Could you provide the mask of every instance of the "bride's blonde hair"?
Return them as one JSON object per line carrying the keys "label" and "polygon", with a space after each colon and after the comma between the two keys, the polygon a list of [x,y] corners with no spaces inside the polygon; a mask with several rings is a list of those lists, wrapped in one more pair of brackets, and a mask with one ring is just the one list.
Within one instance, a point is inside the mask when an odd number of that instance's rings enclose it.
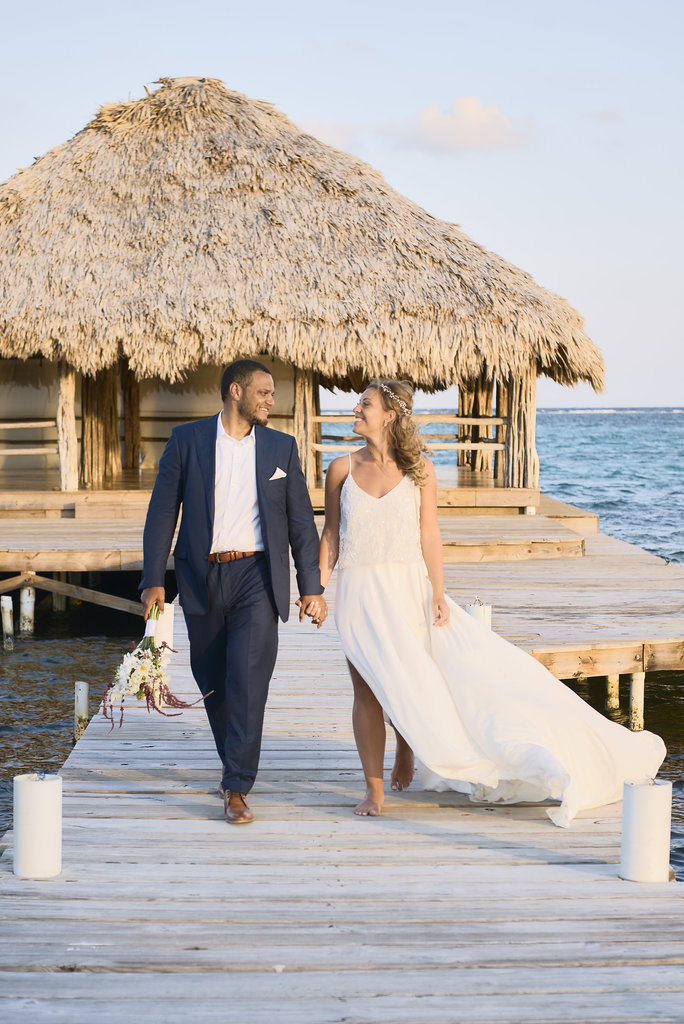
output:
{"label": "bride's blonde hair", "polygon": [[409,382],[383,378],[376,378],[369,383],[368,388],[376,389],[385,410],[395,412],[395,417],[388,426],[393,455],[400,470],[411,478],[416,485],[421,486],[425,479],[425,462],[423,454],[430,451],[422,439],[412,415],[414,386]]}

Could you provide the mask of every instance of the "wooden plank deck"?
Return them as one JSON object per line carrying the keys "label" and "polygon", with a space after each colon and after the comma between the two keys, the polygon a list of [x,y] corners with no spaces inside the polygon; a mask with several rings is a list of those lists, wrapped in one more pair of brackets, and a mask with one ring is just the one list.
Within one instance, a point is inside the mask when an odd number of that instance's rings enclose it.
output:
{"label": "wooden plank deck", "polygon": [[[684,567],[651,555],[639,548],[599,533],[582,536],[556,519],[539,516],[462,516],[450,510],[441,514],[448,588],[462,604],[477,596],[494,607],[495,620],[512,640],[529,650],[560,678],[646,671],[684,669]],[[138,519],[11,519],[0,520],[0,573],[114,570],[139,571],[142,567],[142,521]],[[566,521],[571,520],[572,506],[565,506]]]}
{"label": "wooden plank deck", "polygon": [[684,567],[609,536],[601,534],[585,536],[585,557],[579,558],[470,565],[445,565],[446,588],[458,603],[465,604],[476,595],[493,606],[493,626],[505,636],[534,655],[560,678],[660,670],[684,670]]}
{"label": "wooden plank deck", "polygon": [[[11,518],[0,521],[0,572],[138,570],[142,568],[142,544],[143,518],[121,518],[89,517],[85,518]],[[482,561],[582,556],[585,540],[567,527],[540,516],[471,516],[462,518],[456,514],[445,513],[441,516],[446,561]],[[322,527],[322,517],[317,517],[318,526]]]}
{"label": "wooden plank deck", "polygon": [[[64,766],[64,871],[56,881],[34,882],[14,878],[9,851],[0,859],[0,1015],[5,1024],[47,1021],[110,1024],[142,1019],[151,1024],[185,1024],[189,1021],[296,1024],[424,1022],[681,1022],[684,1003],[684,897],[680,884],[640,885],[618,880],[619,804],[583,814],[569,830],[556,829],[539,806],[494,807],[469,805],[459,795],[412,792],[392,795],[382,819],[358,819],[351,810],[363,787],[350,729],[350,684],[332,624],[317,632],[293,621],[281,630],[281,649],[267,714],[262,769],[251,801],[259,819],[245,829],[226,826],[216,789],[219,765],[201,708],[167,720],[132,708],[121,731],[96,717]],[[174,690],[192,694],[185,637],[177,634]]]}
{"label": "wooden plank deck", "polygon": [[585,548],[584,538],[568,527],[543,516],[502,515],[462,516],[457,513],[441,513],[440,522],[445,563],[481,562],[583,557]]}

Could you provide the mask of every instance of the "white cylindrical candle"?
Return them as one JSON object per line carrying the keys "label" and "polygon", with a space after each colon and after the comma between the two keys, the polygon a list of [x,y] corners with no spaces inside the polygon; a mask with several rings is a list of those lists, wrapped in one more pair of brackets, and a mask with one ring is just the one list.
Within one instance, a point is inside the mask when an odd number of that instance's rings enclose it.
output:
{"label": "white cylindrical candle", "polygon": [[621,878],[641,882],[664,882],[669,880],[672,789],[672,783],[659,780],[653,781],[649,780],[642,782],[625,782],[623,794],[621,861],[619,874]]}
{"label": "white cylindrical candle", "polygon": [[474,603],[468,604],[465,607],[466,612],[472,617],[476,619],[491,630],[492,620],[492,606],[483,603],[477,599]]}
{"label": "white cylindrical candle", "polygon": [[32,773],[14,777],[13,799],[14,807],[14,845],[13,870],[17,876],[29,879],[46,879],[54,877],[61,872],[62,850],[62,777],[56,774]]}
{"label": "white cylindrical candle", "polygon": [[20,589],[20,611],[19,628],[21,633],[33,633],[34,629],[35,607],[35,589],[32,587],[25,587]]}
{"label": "white cylindrical candle", "polygon": [[155,638],[155,643],[157,647],[161,647],[162,643],[166,643],[168,647],[173,648],[174,614],[174,606],[166,602],[163,612],[161,612],[158,620]]}

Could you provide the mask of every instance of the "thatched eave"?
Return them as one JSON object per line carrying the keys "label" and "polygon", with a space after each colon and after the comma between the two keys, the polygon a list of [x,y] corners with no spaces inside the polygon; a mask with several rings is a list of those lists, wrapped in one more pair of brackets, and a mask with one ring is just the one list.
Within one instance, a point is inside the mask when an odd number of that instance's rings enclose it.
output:
{"label": "thatched eave", "polygon": [[351,376],[397,375],[430,390],[476,378],[483,368],[506,379],[535,361],[542,373],[568,385],[583,379],[599,389],[603,382],[603,361],[597,347],[585,336],[581,316],[564,300],[539,287],[530,276],[475,243],[454,226],[438,220],[390,188],[377,171],[305,134],[268,103],[250,100],[212,79],[162,79],[160,89],[140,100],[106,105],[82,131],[0,186],[0,242],[5,272],[0,298],[0,357],[63,359],[84,373],[92,373],[125,355],[138,376],[179,380],[200,363],[224,364],[233,358],[264,353],[318,373],[323,381],[344,386]]}

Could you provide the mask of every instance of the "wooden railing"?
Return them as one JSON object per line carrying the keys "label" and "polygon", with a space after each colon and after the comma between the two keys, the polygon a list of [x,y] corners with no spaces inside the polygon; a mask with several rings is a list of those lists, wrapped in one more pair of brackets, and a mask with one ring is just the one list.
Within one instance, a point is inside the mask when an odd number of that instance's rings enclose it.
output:
{"label": "wooden railing", "polygon": [[[211,414],[200,413],[196,414],[179,414],[150,412],[140,414],[140,422],[146,424],[145,431],[140,438],[141,442],[160,443],[167,443],[171,431],[169,425],[173,425],[191,422]],[[292,414],[276,413],[269,413],[269,424],[279,421],[292,421]]]}
{"label": "wooden railing", "polygon": [[[58,454],[58,446],[56,440],[54,443],[46,442],[39,447],[31,446],[23,446],[19,443],[6,447],[0,447],[0,455],[4,456],[13,455],[33,455]],[[0,422],[0,430],[51,428],[56,428],[56,419],[46,420],[6,421]]]}
{"label": "wooden railing", "polygon": [[[505,444],[497,439],[465,440],[453,440],[454,434],[421,434],[432,449],[464,451],[483,450],[492,452],[505,450]],[[487,416],[479,417],[440,413],[415,413],[413,419],[420,423],[453,424],[464,426],[491,427],[505,427],[508,421],[505,417]],[[321,443],[312,445],[316,451],[346,453],[361,446],[361,440],[357,435],[343,436],[321,434]],[[312,417],[313,421],[319,423],[334,423],[353,422],[353,416],[346,414],[329,414]]]}

